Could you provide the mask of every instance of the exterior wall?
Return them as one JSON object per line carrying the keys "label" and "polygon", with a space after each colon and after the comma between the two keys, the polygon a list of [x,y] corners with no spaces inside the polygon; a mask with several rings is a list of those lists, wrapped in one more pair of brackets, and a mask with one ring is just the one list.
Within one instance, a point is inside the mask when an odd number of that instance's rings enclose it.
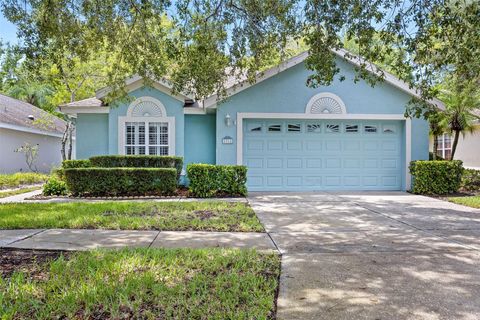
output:
{"label": "exterior wall", "polygon": [[48,173],[53,166],[59,166],[61,162],[61,155],[60,151],[61,147],[61,138],[57,137],[42,135],[14,130],[0,128],[0,173],[12,173],[22,171],[30,171],[25,161],[25,154],[13,152],[18,148],[27,142],[33,145],[38,144],[39,146],[39,153],[36,165],[39,171]]}
{"label": "exterior wall", "polygon": [[[312,96],[321,92],[331,92],[339,96],[346,105],[347,114],[390,114],[403,115],[407,104],[411,97],[407,94],[387,83],[380,83],[373,88],[364,81],[354,83],[354,70],[351,64],[342,60],[337,60],[338,64],[346,78],[343,82],[336,80],[330,86],[313,89],[306,86],[306,80],[311,71],[307,70],[302,63],[232,96],[226,101],[219,105],[217,111],[217,142],[216,160],[217,164],[236,164],[236,149],[237,129],[235,125],[227,127],[225,123],[225,116],[229,114],[234,121],[237,116],[237,112],[292,113],[304,113],[306,105]],[[428,159],[428,134],[429,130],[427,121],[417,119],[412,119],[412,160]],[[233,144],[225,145],[221,143],[224,136],[231,136],[234,140]]]}
{"label": "exterior wall", "polygon": [[[462,160],[465,167],[469,167],[476,168],[480,170],[480,126],[477,126],[475,131],[472,133],[466,133],[465,137],[460,136],[455,156],[455,159]],[[433,150],[433,139],[434,138],[430,137],[430,150]]]}
{"label": "exterior wall", "polygon": [[78,114],[76,124],[76,138],[77,143],[76,158],[79,159],[86,159],[92,156],[108,154],[108,114]]}
{"label": "exterior wall", "polygon": [[216,145],[215,141],[216,127],[216,119],[215,115],[185,115],[185,151],[184,162],[185,164],[194,163],[202,163],[215,164],[215,151]]}
{"label": "exterior wall", "polygon": [[[133,99],[145,96],[149,96],[158,99],[165,106],[168,117],[175,117],[175,152],[177,156],[184,156],[184,125],[183,102],[180,101],[154,88],[143,87],[129,93],[129,96]],[[132,101],[119,102],[115,105],[111,107],[108,119],[108,154],[119,154],[118,145],[118,116],[127,116],[127,111],[130,104]]]}

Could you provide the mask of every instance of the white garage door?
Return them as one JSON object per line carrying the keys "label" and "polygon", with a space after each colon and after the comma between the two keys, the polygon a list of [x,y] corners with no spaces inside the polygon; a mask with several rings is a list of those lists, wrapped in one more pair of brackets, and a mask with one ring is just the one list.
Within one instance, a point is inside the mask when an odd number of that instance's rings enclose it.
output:
{"label": "white garage door", "polygon": [[243,163],[248,166],[248,189],[252,191],[286,191],[321,190],[400,190],[402,185],[402,137],[403,125],[402,121],[314,120],[280,120],[246,119],[243,125],[244,142],[243,147]]}

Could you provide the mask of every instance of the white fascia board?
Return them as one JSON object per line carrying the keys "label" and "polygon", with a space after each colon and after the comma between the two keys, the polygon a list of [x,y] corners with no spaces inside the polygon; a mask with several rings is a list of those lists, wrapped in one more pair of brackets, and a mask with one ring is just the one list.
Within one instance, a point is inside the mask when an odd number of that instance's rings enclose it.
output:
{"label": "white fascia board", "polygon": [[207,112],[205,108],[193,107],[185,107],[183,108],[184,114],[202,115],[205,115]]}
{"label": "white fascia board", "polygon": [[[172,94],[172,87],[167,81],[163,80],[153,80],[153,86],[160,91],[167,94],[180,101],[183,102],[187,99],[192,99],[194,98],[184,93]],[[130,92],[139,88],[144,85],[144,78],[138,75],[134,75],[125,81],[126,91]],[[108,95],[112,91],[111,87],[106,87],[101,89],[96,92],[96,98],[101,99]]]}
{"label": "white fascia board", "polygon": [[38,129],[32,128],[16,125],[4,123],[0,123],[0,128],[18,131],[35,134],[62,138],[64,134],[49,132]]}
{"label": "white fascia board", "polygon": [[79,107],[59,107],[59,109],[62,113],[74,115],[79,114],[85,113],[88,114],[108,114],[111,108],[107,107],[83,107],[77,106]]}

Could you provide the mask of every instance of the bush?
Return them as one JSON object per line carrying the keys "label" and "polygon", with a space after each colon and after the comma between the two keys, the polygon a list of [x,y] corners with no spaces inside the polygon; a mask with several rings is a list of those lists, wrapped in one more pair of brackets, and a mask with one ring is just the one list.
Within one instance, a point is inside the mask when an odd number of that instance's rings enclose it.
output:
{"label": "bush", "polygon": [[138,155],[105,155],[103,156],[95,156],[90,158],[91,166],[96,167],[110,168],[117,167],[144,168],[175,168],[177,171],[177,179],[180,177],[183,166],[183,158],[174,156],[160,156]]}
{"label": "bush", "polygon": [[49,178],[45,185],[43,187],[43,195],[49,196],[56,195],[66,195],[67,193],[67,186],[65,182],[58,179],[54,177],[50,177],[52,178]]}
{"label": "bush", "polygon": [[85,168],[65,169],[65,177],[68,190],[74,195],[109,196],[115,196],[124,195],[128,196],[145,195],[165,195],[172,194],[176,191],[177,185],[177,173],[175,169],[171,168],[93,168]]}
{"label": "bush", "polygon": [[189,164],[187,167],[187,174],[189,181],[189,189],[192,195],[196,197],[211,197],[219,195],[240,196],[245,196],[247,193],[246,183],[247,177],[247,169],[245,166],[225,165],[195,164]]}
{"label": "bush", "polygon": [[459,160],[454,160],[452,161],[412,161],[410,165],[410,172],[412,175],[412,184],[413,182],[412,192],[416,194],[447,194],[457,192],[460,187],[463,170],[463,162]]}
{"label": "bush", "polygon": [[464,169],[461,182],[461,189],[465,191],[480,191],[480,170],[470,169]]}
{"label": "bush", "polygon": [[76,168],[85,168],[92,167],[90,160],[86,159],[82,159],[84,160],[64,160],[62,163],[62,167],[63,169]]}
{"label": "bush", "polygon": [[18,187],[22,185],[27,185],[45,182],[48,178],[48,175],[38,173],[28,172],[19,172],[12,174],[0,174],[0,189],[9,188],[13,188]]}

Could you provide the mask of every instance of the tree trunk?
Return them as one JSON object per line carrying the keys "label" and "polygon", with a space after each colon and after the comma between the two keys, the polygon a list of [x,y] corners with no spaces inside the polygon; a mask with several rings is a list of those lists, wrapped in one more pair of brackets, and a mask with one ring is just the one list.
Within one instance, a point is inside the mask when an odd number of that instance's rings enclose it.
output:
{"label": "tree trunk", "polygon": [[432,158],[433,160],[437,160],[438,144],[438,135],[433,135],[433,151]]}
{"label": "tree trunk", "polygon": [[460,132],[459,130],[454,130],[455,134],[453,143],[452,148],[451,159],[449,160],[453,160],[455,155],[456,150],[458,143]]}
{"label": "tree trunk", "polygon": [[73,139],[73,135],[74,127],[72,122],[70,122],[70,128],[68,136],[69,143],[68,156],[68,160],[71,160],[72,158]]}
{"label": "tree trunk", "polygon": [[70,124],[69,120],[66,125],[66,127],[63,133],[63,135],[61,141],[61,150],[62,159],[63,161],[67,160],[66,155],[66,145],[68,137],[69,127],[69,122]]}

